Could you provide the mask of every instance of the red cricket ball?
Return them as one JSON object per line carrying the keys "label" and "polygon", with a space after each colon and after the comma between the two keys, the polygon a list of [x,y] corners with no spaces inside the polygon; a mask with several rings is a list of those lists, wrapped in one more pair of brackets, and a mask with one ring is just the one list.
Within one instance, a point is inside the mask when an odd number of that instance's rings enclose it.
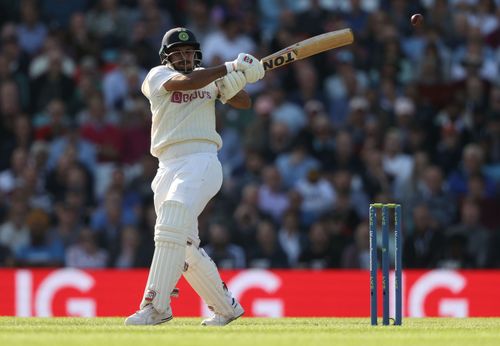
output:
{"label": "red cricket ball", "polygon": [[411,16],[411,24],[414,26],[416,26],[420,24],[423,20],[423,16],[420,14],[418,13]]}

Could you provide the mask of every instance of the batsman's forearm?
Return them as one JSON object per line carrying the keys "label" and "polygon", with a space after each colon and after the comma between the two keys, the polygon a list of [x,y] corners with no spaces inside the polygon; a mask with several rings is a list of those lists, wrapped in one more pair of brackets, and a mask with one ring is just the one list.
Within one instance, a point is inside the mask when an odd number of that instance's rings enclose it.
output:
{"label": "batsman's forearm", "polygon": [[227,71],[225,65],[219,65],[219,66],[198,70],[192,72],[186,75],[180,75],[173,78],[164,84],[164,88],[169,91],[174,90],[196,90],[202,88],[206,86],[212,82],[226,75]]}
{"label": "batsman's forearm", "polygon": [[250,96],[243,90],[239,91],[234,97],[227,101],[227,104],[237,109],[248,109],[251,107],[252,103]]}

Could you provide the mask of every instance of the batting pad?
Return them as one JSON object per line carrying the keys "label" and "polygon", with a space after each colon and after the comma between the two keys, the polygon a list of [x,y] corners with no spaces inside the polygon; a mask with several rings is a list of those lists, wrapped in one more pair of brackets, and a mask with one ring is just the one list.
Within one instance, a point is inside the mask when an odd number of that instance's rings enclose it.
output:
{"label": "batting pad", "polygon": [[169,309],[170,305],[170,294],[178,281],[183,271],[186,252],[187,233],[192,219],[191,215],[185,206],[180,203],[173,201],[166,201],[161,205],[155,228],[155,249],[147,283],[143,299],[140,306],[142,308],[146,305],[151,303],[158,312],[163,313]]}
{"label": "batting pad", "polygon": [[189,231],[194,225],[195,219],[189,209],[183,204],[176,201],[169,200],[162,203],[158,211],[157,219],[155,227],[155,234],[154,238],[155,242],[170,242],[185,246],[187,241],[187,235]]}
{"label": "batting pad", "polygon": [[202,298],[212,311],[223,316],[233,317],[234,311],[232,304],[233,299],[230,293],[221,279],[215,264],[203,249],[191,245],[186,247],[186,261],[188,265],[187,269],[183,274],[185,278],[192,287],[197,293]]}

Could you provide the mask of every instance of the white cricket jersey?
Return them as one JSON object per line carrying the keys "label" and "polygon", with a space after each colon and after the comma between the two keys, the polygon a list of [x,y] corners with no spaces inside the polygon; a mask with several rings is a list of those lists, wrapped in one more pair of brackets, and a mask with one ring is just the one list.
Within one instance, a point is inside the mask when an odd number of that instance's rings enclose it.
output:
{"label": "white cricket jersey", "polygon": [[152,116],[151,141],[151,154],[157,158],[167,146],[177,143],[188,141],[207,141],[215,143],[219,149],[222,145],[222,140],[215,128],[215,101],[219,92],[214,82],[200,89],[181,91],[167,91],[162,85],[180,72],[163,65],[155,67],[149,71],[141,87],[142,93],[149,99]]}

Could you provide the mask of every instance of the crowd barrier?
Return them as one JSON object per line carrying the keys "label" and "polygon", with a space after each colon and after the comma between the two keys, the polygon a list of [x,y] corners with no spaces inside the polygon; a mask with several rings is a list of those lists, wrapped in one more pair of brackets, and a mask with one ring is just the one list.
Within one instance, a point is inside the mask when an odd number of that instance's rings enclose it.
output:
{"label": "crowd barrier", "polygon": [[[138,308],[147,277],[148,270],[90,270],[68,269],[0,269],[0,316],[81,316],[85,317],[102,316],[127,316]],[[245,308],[247,317],[368,317],[370,309],[369,272],[360,270],[336,270],[318,271],[296,270],[253,270],[222,271],[221,275],[231,290]],[[405,270],[403,274],[403,317],[441,316],[445,317],[500,316],[500,270],[455,271],[451,270]],[[180,296],[172,301],[174,316],[204,316],[209,314],[204,304],[182,277],[178,285]],[[394,306],[394,297],[391,291],[391,311]]]}

